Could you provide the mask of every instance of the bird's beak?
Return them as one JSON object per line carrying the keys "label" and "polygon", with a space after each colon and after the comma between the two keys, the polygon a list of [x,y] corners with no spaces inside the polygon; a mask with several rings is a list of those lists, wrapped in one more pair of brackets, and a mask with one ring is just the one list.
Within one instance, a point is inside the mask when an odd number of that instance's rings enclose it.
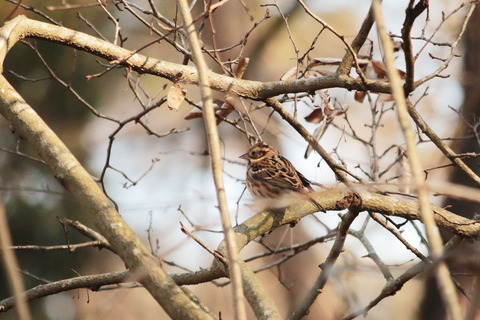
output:
{"label": "bird's beak", "polygon": [[240,158],[246,160],[248,160],[248,153],[246,153],[242,155],[238,158]]}

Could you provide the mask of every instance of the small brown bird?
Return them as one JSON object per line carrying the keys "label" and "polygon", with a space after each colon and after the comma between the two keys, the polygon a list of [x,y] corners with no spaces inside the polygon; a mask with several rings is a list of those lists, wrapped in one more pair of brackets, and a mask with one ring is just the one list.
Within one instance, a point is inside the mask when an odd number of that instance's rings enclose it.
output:
{"label": "small brown bird", "polygon": [[[247,153],[239,157],[248,161],[248,165],[246,177],[246,185],[250,192],[256,199],[261,198],[278,199],[290,194],[299,194],[303,196],[313,190],[310,181],[304,177],[301,173],[296,170],[289,160],[280,155],[278,151],[272,148],[264,142],[259,142],[250,148]],[[316,205],[323,212],[323,208],[310,197],[306,196],[307,199]]]}

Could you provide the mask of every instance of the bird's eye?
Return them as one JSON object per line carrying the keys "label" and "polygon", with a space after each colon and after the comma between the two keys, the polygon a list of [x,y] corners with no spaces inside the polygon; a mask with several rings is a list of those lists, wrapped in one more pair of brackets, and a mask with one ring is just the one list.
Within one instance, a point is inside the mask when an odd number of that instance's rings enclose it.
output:
{"label": "bird's eye", "polygon": [[261,151],[252,151],[251,154],[251,158],[255,159],[261,157],[262,153]]}

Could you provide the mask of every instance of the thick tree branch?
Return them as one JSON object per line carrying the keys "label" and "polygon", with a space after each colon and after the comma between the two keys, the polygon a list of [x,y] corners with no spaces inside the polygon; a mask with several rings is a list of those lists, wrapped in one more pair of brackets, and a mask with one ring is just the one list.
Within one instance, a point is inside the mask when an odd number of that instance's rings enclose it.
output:
{"label": "thick tree branch", "polygon": [[[196,68],[152,58],[137,53],[114,45],[108,42],[80,32],[29,19],[23,16],[19,16],[4,25],[1,29],[0,34],[7,40],[7,45],[0,49],[0,59],[4,59],[7,52],[19,41],[26,38],[36,38],[63,44],[111,61],[112,65],[127,66],[140,73],[145,73],[155,75],[177,82],[188,84],[198,84],[198,76]],[[207,77],[212,89],[223,92],[227,92],[249,98],[259,100],[287,93],[310,92],[321,89],[336,87],[344,88],[350,90],[368,90],[372,92],[385,93],[390,93],[390,86],[389,82],[367,80],[365,84],[361,79],[355,79],[345,75],[331,75],[309,79],[263,82],[245,80],[218,74],[211,71],[206,71]]]}
{"label": "thick tree branch", "polygon": [[[322,192],[318,192],[313,195],[314,199],[327,210],[337,211],[346,209],[355,204],[360,211],[378,212],[385,215],[404,218],[410,220],[420,220],[418,205],[413,202],[364,190],[357,191],[362,199],[361,203],[353,201],[354,195],[344,187],[338,187]],[[307,200],[286,209],[284,213],[264,211],[255,215],[234,228],[236,241],[238,248],[243,248],[256,238],[267,233],[280,226],[298,222],[302,218],[319,210]],[[132,277],[128,277],[131,272],[126,271],[101,275],[94,275],[63,280],[46,285],[40,288],[37,287],[27,290],[27,300],[36,299],[51,294],[52,290],[58,292],[81,288],[90,288],[94,290],[104,285],[121,283],[126,281],[137,280]],[[432,205],[437,225],[441,228],[448,230],[462,238],[473,239],[480,239],[480,221],[471,220]],[[225,277],[225,270],[220,263],[214,262],[210,268],[188,273],[174,274],[170,275],[177,285],[194,285]],[[0,302],[0,311],[5,311],[13,307],[13,299],[9,298]],[[256,299],[261,296],[261,291],[254,293],[245,292],[248,299]],[[219,252],[225,251],[225,243],[223,241],[218,248]],[[246,285],[245,281],[250,281],[251,277],[244,277],[244,287],[248,288],[252,285]],[[430,263],[426,258],[423,262]]]}
{"label": "thick tree branch", "polygon": [[[312,193],[312,198],[328,211],[335,211],[344,210],[354,206],[360,211],[366,211],[377,212],[385,215],[404,218],[410,220],[420,220],[420,215],[418,205],[416,202],[406,200],[368,191],[366,186],[356,185],[355,189],[357,196],[350,191],[345,187],[337,187],[325,191]],[[286,208],[283,213],[266,211],[259,213],[243,222],[243,223],[234,228],[236,235],[236,240],[239,248],[243,248],[251,241],[257,237],[265,234],[282,225],[288,225],[297,222],[304,217],[318,211],[318,208],[309,201],[302,201],[290,207]],[[447,210],[431,205],[436,223],[441,228],[448,230],[461,237],[465,238],[480,239],[480,221],[466,218],[455,214]],[[219,248],[223,247],[222,243]]]}
{"label": "thick tree branch", "polygon": [[[7,120],[16,133],[30,144],[50,168],[58,181],[68,190],[91,217],[95,225],[130,269],[136,274],[147,289],[171,317],[185,319],[211,319],[212,317],[191,300],[173,281],[165,272],[156,259],[136,236],[124,221],[90,175],[81,165],[62,142],[15,90],[2,75],[0,81],[0,112]],[[3,35],[0,39],[0,60],[3,64],[4,54],[9,46],[8,36]]]}

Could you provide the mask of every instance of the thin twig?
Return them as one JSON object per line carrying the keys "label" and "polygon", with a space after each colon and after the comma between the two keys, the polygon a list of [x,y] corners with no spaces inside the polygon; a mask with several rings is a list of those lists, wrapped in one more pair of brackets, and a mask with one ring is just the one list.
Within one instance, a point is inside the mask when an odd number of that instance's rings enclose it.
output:
{"label": "thin twig", "polygon": [[[36,286],[24,292],[25,299],[29,301],[55,294],[55,293],[67,291],[80,288],[88,288],[94,291],[99,290],[102,286],[114,284],[118,284],[123,282],[128,281],[128,277],[132,273],[129,271],[124,271],[120,272],[116,272],[112,273],[83,276],[61,280]],[[10,297],[0,301],[0,312],[6,311],[16,306],[14,299]]]}
{"label": "thin twig", "polygon": [[9,247],[13,250],[36,250],[44,252],[60,250],[66,250],[69,252],[73,252],[81,248],[87,248],[92,247],[103,248],[106,246],[100,241],[91,241],[87,242],[75,244],[61,245],[44,246],[40,245],[21,245]]}
{"label": "thin twig", "polygon": [[[441,72],[448,68],[452,59],[459,56],[455,51],[455,50],[463,36],[466,30],[467,25],[476,7],[476,3],[472,1],[471,6],[464,18],[461,29],[454,42],[450,44],[450,55],[445,59],[443,59],[444,63],[436,70],[432,73],[423,77],[417,81],[413,85],[413,89],[428,81],[436,77],[440,77]],[[453,13],[462,8],[467,3],[463,3],[461,6],[452,12]]]}
{"label": "thin twig", "polygon": [[393,276],[388,267],[380,258],[374,249],[372,245],[368,239],[365,235],[363,231],[361,232],[353,230],[349,230],[348,233],[352,235],[358,239],[363,245],[367,251],[367,253],[366,257],[370,258],[378,267],[386,280],[389,281],[393,280]]}
{"label": "thin twig", "polygon": [[369,310],[370,310],[386,297],[394,295],[403,287],[403,285],[414,277],[426,270],[429,264],[422,261],[418,263],[411,267],[407,270],[401,275],[393,280],[387,282],[378,296],[374,299],[364,308],[360,310],[354,312],[343,318],[342,320],[351,320],[361,315],[366,316]]}
{"label": "thin twig", "polygon": [[223,263],[227,263],[227,259],[219,252],[210,248],[202,241],[191,232],[180,222],[181,230],[184,233],[191,238],[207,251],[213,256],[218,259]]}
{"label": "thin twig", "polygon": [[320,23],[323,27],[329,30],[338,38],[342,41],[342,42],[347,48],[350,53],[354,63],[356,71],[363,83],[367,83],[367,80],[359,64],[357,56],[357,53],[352,47],[346,40],[344,36],[339,33],[332,27],[317,16],[309,9],[303,1],[304,0],[297,0],[307,13],[308,14],[315,20]]}
{"label": "thin twig", "polygon": [[391,233],[409,250],[413,253],[420,259],[425,262],[430,262],[430,259],[429,259],[422,254],[419,250],[406,241],[403,237],[398,231],[394,229],[385,222],[375,213],[370,211],[369,214],[372,218],[375,221]]}
{"label": "thin twig", "polygon": [[[357,34],[351,44],[351,46],[353,53],[357,54],[366,41],[374,22],[374,16],[372,7],[370,7],[368,12]],[[349,50],[347,50],[337,70],[337,74],[349,74],[350,70],[356,56]]]}

